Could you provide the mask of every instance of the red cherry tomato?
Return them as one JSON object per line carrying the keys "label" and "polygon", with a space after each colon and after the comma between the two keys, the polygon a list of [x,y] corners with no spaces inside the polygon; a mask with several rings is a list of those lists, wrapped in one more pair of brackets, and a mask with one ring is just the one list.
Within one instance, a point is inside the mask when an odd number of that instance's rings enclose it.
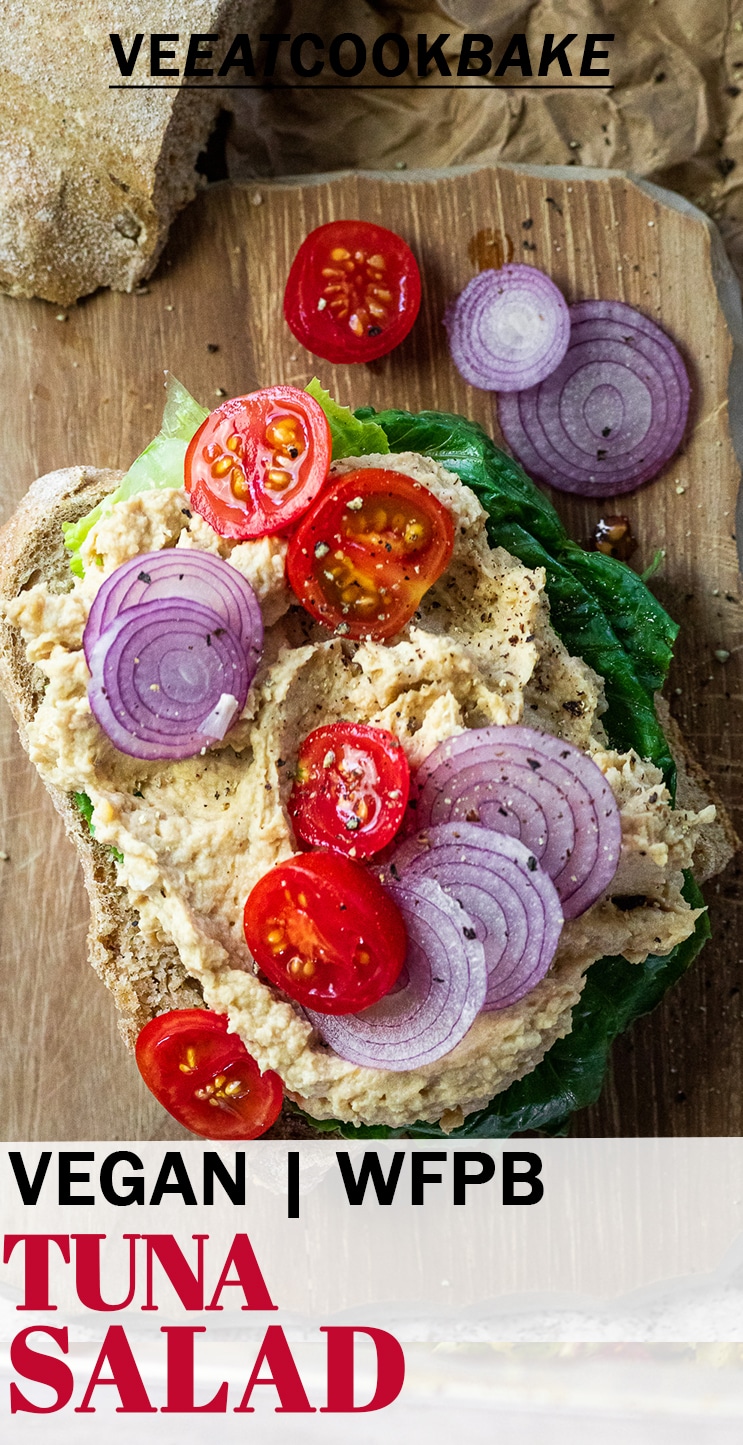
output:
{"label": "red cherry tomato", "polygon": [[340,220],[317,227],[303,241],[291,266],[284,298],[284,315],[292,333],[310,352],[334,363],[371,361],[389,353],[407,336],[419,312],[421,293],[420,273],[415,258],[406,243],[396,234],[378,225],[360,220]]}
{"label": "red cherry tomato", "polygon": [[400,829],[407,802],[410,782],[409,766],[402,746],[390,732],[373,726],[342,721],[314,730],[303,742],[299,750],[296,779],[287,805],[297,837],[305,844],[324,847],[360,859],[369,858],[386,846]]}
{"label": "red cherry tomato", "polygon": [[269,980],[300,1004],[327,1014],[355,1013],[379,1001],[394,984],[402,968],[407,949],[406,930],[398,908],[379,883],[361,865],[339,855],[320,851],[297,856],[275,867],[257,883],[246,901],[244,916],[245,937],[251,953]]}
{"label": "red cherry tomato", "polygon": [[384,640],[399,631],[413,616],[424,594],[448,566],[453,551],[454,529],[450,513],[428,489],[406,476],[390,470],[369,468],[348,473],[333,482],[304,518],[290,542],[287,558],[287,573],[291,586],[305,608],[319,621],[349,638]]}
{"label": "red cherry tomato", "polygon": [[284,530],[312,505],[328,475],[332,445],[329,424],[320,406],[307,393],[289,386],[275,386],[244,396],[228,400],[209,415],[191,440],[185,457],[185,484],[193,507],[221,536],[245,540]]}
{"label": "red cherry tomato", "polygon": [[249,1140],[261,1136],[275,1121],[282,1109],[283,1085],[278,1075],[270,1070],[262,1074],[237,1034],[227,1034],[228,1019],[205,1008],[169,1011],[150,1020],[141,1031],[136,1041],[136,1061],[145,1083],[161,1104],[187,1129],[209,1139]]}

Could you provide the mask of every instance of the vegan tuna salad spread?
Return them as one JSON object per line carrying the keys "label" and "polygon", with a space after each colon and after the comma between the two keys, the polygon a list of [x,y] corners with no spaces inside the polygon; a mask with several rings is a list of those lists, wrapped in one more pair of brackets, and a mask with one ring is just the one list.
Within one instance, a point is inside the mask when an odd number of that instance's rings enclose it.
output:
{"label": "vegan tuna salad spread", "polygon": [[[168,940],[199,987],[220,1048],[238,1036],[265,1079],[278,1074],[287,1096],[314,1119],[403,1129],[422,1121],[450,1130],[535,1069],[555,1041],[567,1035],[589,971],[596,960],[664,958],[693,938],[703,909],[691,905],[685,879],[699,835],[716,813],[672,806],[673,766],[647,694],[653,670],[637,660],[643,643],[616,639],[594,601],[592,646],[568,648],[579,611],[555,631],[547,582],[569,563],[580,601],[584,553],[558,537],[556,513],[509,459],[488,510],[468,485],[474,452],[490,467],[496,448],[469,422],[458,463],[452,417],[350,414],[313,383],[307,393],[280,386],[226,403],[208,418],[178,386],[172,388],[163,432],[113,495],[68,535],[75,576],[67,592],[38,583],[4,606],[46,684],[28,735],[31,758],[52,786],[87,798],[95,839],[115,851],[117,880],[153,954]],[[195,1095],[216,1114],[234,1112],[242,1089],[232,1059]],[[493,522],[500,522],[509,544],[491,546]],[[662,611],[643,587],[651,620]],[[607,656],[606,680],[591,666]]]}

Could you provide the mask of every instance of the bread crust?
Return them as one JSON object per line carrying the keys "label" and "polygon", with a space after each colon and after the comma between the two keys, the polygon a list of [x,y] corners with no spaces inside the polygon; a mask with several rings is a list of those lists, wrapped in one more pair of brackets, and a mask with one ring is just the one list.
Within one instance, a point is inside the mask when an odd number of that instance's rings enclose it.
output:
{"label": "bread crust", "polygon": [[[94,969],[112,993],[120,1014],[119,1027],[126,1042],[132,1049],[138,1032],[150,1018],[169,1009],[204,1006],[199,985],[187,976],[173,944],[163,944],[156,955],[140,939],[137,913],[128,906],[125,891],[118,885],[111,851],[93,839],[72,795],[44,781],[51,798],[78,853],[91,908],[88,942],[89,957]],[[0,598],[10,600],[42,578],[56,590],[67,590],[71,584],[68,556],[62,542],[62,523],[78,521],[120,483],[124,473],[82,466],[53,472],[34,482],[11,520],[0,531]],[[13,713],[24,749],[28,752],[28,725],[37,709],[43,689],[43,676],[28,660],[18,630],[0,618],[0,685]]]}
{"label": "bread crust", "polygon": [[[137,32],[181,33],[176,72],[183,67],[187,31],[227,36],[272,29],[274,0],[192,0],[186,11],[172,0],[126,6],[101,6],[97,0],[57,0],[43,8],[23,0],[4,0],[0,34],[0,289],[18,297],[38,296],[64,307],[102,286],[131,292],[156,266],[174,217],[206,181],[195,169],[226,95],[206,81],[171,88],[162,82],[140,89],[147,76],[146,38],[131,80],[121,78],[108,37],[111,30],[120,30],[127,52]],[[64,56],[64,63],[50,67],[49,54]],[[43,23],[44,45],[38,42]]]}

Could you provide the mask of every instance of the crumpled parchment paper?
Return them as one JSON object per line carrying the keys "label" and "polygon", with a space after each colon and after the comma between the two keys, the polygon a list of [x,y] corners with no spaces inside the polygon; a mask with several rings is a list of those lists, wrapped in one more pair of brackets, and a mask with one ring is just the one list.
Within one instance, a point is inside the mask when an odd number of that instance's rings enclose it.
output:
{"label": "crumpled parchment paper", "polygon": [[285,33],[314,32],[327,40],[346,30],[362,35],[369,47],[384,32],[451,36],[444,53],[456,57],[464,31],[492,34],[496,57],[514,32],[525,32],[533,59],[540,54],[544,33],[577,32],[579,39],[569,53],[579,59],[585,33],[615,34],[610,53],[612,90],[518,90],[495,81],[485,88],[449,89],[437,72],[420,81],[409,71],[380,90],[361,90],[353,79],[323,96],[319,80],[294,89],[288,65],[278,64],[276,89],[226,92],[225,105],[234,113],[227,143],[227,167],[233,179],[317,173],[341,169],[430,168],[484,162],[601,166],[631,171],[684,194],[717,221],[738,274],[743,278],[743,0],[503,0],[496,6],[480,0],[450,0],[445,5],[416,0],[387,5],[384,0],[284,1],[278,7],[274,30]]}

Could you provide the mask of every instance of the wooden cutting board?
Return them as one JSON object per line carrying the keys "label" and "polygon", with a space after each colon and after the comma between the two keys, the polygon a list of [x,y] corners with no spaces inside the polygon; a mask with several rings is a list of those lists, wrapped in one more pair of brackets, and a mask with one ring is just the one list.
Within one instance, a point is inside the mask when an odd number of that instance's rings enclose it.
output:
{"label": "wooden cutting board", "polygon": [[[662,546],[668,559],[652,585],[683,628],[668,689],[674,713],[740,823],[743,804],[743,612],[735,542],[735,512],[740,473],[729,425],[728,382],[732,356],[737,296],[712,224],[681,199],[617,173],[503,167],[388,177],[350,174],[293,184],[211,187],[180,217],[154,279],[136,296],[101,293],[64,313],[44,303],[0,299],[0,495],[4,519],[36,475],[76,462],[125,468],[159,427],[163,369],[169,367],[205,405],[276,381],[304,385],[315,370],[339,401],[459,411],[495,428],[492,398],[465,385],[450,363],[441,318],[445,305],[483,264],[498,264],[504,251],[549,271],[570,301],[592,296],[627,301],[661,322],[683,351],[694,386],[688,445],[658,480],[621,503],[641,544],[632,564],[642,569]],[[2,708],[0,848],[0,1116],[6,1140],[186,1137],[146,1092],[117,1034],[113,1005],[85,961],[86,904],[75,856]],[[734,864],[708,891],[714,934],[700,961],[658,1009],[615,1047],[613,1080],[600,1103],[576,1120],[574,1133],[597,1134],[743,1134],[743,1057],[740,869]],[[281,302],[288,266],[302,238],[315,225],[347,214],[380,221],[406,237],[420,261],[425,290],[421,316],[404,346],[371,366],[335,367],[314,360],[296,343],[283,322]],[[598,502],[553,498],[573,537],[586,539],[603,509]]]}

